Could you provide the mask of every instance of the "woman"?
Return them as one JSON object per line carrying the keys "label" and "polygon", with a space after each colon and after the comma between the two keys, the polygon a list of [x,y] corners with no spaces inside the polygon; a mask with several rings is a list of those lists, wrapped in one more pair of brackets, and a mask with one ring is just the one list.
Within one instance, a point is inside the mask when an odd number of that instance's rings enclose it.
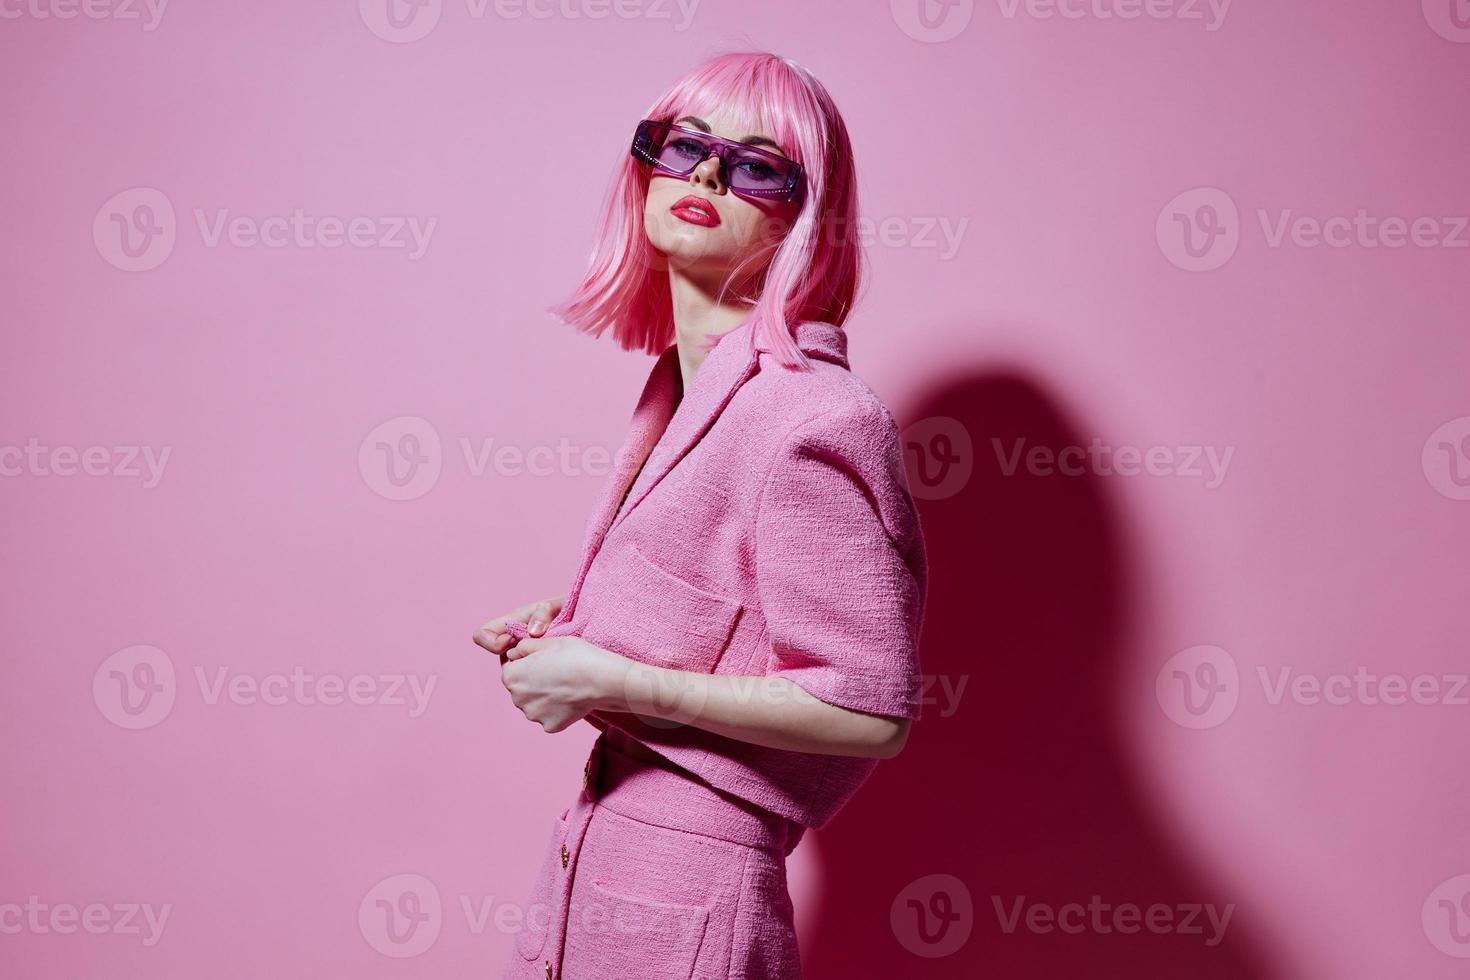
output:
{"label": "woman", "polygon": [[856,219],[854,166],[845,125],[824,88],[802,67],[772,54],[718,55],[678,81],[635,128],[630,154],[617,176],[587,278],[557,313],[580,328],[659,355],[636,407],[629,435],[587,528],[580,569],[567,596],[528,604],[481,626],[475,642],[502,656],[502,679],[516,707],[550,733],[585,719],[600,730],[575,801],[558,816],[503,977],[584,980],[801,977],[784,861],[807,827],[825,826],[882,759],[898,753],[919,710],[918,639],[927,584],[924,544],[904,473],[898,427],[878,397],[849,371],[843,329],[860,277],[858,244],[843,233]]}

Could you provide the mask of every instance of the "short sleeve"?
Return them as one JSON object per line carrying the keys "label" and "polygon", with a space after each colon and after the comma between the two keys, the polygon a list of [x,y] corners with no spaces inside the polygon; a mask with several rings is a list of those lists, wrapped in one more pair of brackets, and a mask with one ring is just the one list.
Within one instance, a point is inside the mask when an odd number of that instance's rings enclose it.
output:
{"label": "short sleeve", "polygon": [[902,445],[895,422],[881,403],[854,403],[825,413],[797,426],[779,446],[765,479],[757,511],[754,559],[760,601],[771,644],[767,676],[784,676],[822,701],[864,712],[912,719],[919,717],[921,680],[918,648],[927,584],[927,566],[922,532],[903,469]]}

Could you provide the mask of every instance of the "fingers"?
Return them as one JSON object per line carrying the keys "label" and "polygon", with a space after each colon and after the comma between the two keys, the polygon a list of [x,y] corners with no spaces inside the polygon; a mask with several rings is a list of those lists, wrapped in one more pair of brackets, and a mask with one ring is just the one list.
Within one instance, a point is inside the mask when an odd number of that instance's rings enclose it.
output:
{"label": "fingers", "polygon": [[543,600],[532,605],[527,618],[529,633],[533,636],[541,636],[555,614],[551,609],[552,604],[550,600]]}
{"label": "fingers", "polygon": [[521,659],[540,649],[549,641],[545,638],[529,637],[521,640],[504,655],[507,662]]}
{"label": "fingers", "polygon": [[[565,604],[566,596],[558,596],[530,603],[513,610],[484,624],[472,634],[472,641],[488,651],[502,655],[502,663],[506,654],[516,647],[522,633],[535,637],[541,637],[555,617],[559,615]],[[510,623],[521,624],[511,629]]]}
{"label": "fingers", "polygon": [[503,655],[514,642],[515,638],[509,633],[505,631],[504,625],[506,617],[501,617],[482,626],[472,634],[472,638],[475,643],[490,652]]}

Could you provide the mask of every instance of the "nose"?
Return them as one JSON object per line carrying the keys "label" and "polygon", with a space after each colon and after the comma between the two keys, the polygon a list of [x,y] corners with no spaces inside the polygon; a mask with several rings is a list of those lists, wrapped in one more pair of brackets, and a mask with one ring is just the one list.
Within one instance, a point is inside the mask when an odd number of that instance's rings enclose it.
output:
{"label": "nose", "polygon": [[706,187],[715,192],[723,192],[724,186],[721,171],[722,164],[718,154],[712,153],[697,166],[690,177],[692,183],[696,186]]}

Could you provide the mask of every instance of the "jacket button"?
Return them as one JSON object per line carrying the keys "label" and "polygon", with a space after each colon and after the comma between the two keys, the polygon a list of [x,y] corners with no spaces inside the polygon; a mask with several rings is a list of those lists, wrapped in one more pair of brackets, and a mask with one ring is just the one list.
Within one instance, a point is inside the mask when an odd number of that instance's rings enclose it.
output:
{"label": "jacket button", "polygon": [[560,857],[561,855],[561,862],[563,869],[567,868],[569,860],[569,851],[564,843],[561,847]]}

